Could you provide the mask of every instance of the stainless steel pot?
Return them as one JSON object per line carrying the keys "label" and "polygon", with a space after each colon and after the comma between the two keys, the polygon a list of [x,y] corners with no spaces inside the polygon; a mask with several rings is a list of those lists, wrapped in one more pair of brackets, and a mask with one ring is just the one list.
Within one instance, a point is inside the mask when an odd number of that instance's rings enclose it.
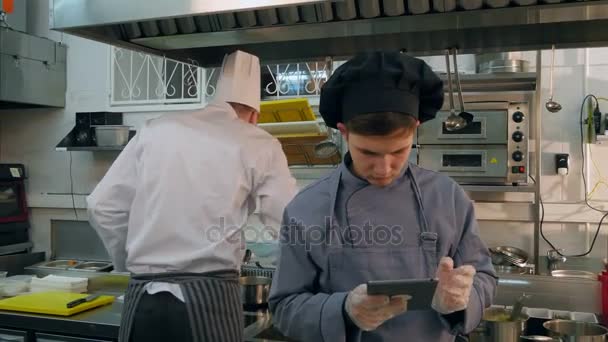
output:
{"label": "stainless steel pot", "polygon": [[241,297],[243,305],[263,305],[268,303],[268,301],[272,279],[267,277],[251,276],[246,276],[244,277],[240,277],[241,293]]}
{"label": "stainless steel pot", "polygon": [[544,323],[543,325],[548,331],[550,336],[558,338],[564,342],[605,342],[608,335],[608,329],[597,324],[567,320],[552,320]]}
{"label": "stainless steel pot", "polygon": [[500,53],[494,53],[482,54],[477,56],[477,67],[479,73],[502,73],[525,72],[529,72],[529,61],[525,60],[522,52],[504,52]]}
{"label": "stainless steel pot", "polygon": [[479,327],[474,332],[470,334],[470,341],[475,342],[520,342],[520,337],[525,330],[528,316],[523,314],[516,320],[509,320],[511,314],[510,310],[502,308],[489,308],[484,311],[483,319]]}
{"label": "stainless steel pot", "polygon": [[94,126],[95,130],[97,146],[109,147],[114,146],[123,146],[127,144],[129,140],[129,132],[130,126],[122,125],[101,125],[97,126]]}

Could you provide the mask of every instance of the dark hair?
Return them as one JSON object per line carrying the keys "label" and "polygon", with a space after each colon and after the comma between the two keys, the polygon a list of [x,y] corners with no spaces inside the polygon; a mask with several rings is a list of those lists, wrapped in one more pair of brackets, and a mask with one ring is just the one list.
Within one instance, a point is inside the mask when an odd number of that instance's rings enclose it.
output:
{"label": "dark hair", "polygon": [[359,115],[348,121],[346,124],[348,130],[353,133],[366,136],[375,136],[388,135],[398,130],[403,129],[413,132],[417,126],[417,121],[413,116],[402,113],[392,112],[384,112],[380,113],[372,113]]}

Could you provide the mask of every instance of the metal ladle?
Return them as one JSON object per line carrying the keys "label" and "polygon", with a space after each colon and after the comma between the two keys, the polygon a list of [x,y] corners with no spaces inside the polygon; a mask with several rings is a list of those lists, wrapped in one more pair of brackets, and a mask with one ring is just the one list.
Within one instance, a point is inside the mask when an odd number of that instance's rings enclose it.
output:
{"label": "metal ladle", "polygon": [[546,103],[546,109],[550,112],[555,113],[559,112],[562,108],[561,104],[558,103],[553,100],[553,81],[554,71],[555,51],[555,47],[556,46],[552,45],[552,59],[550,73],[550,97],[548,101]]}
{"label": "metal ladle", "polygon": [[466,112],[465,109],[462,93],[461,85],[460,81],[458,68],[457,57],[458,51],[456,47],[452,51],[453,56],[454,68],[459,99],[460,109],[461,111],[458,116],[465,120],[465,126],[470,125],[473,120],[474,116],[470,113]]}
{"label": "metal ladle", "polygon": [[524,302],[532,296],[524,293],[519,297],[518,298],[513,306],[510,317],[510,321],[516,321],[521,315],[523,308]]}
{"label": "metal ladle", "polygon": [[[445,55],[447,72],[448,80],[449,94],[450,114],[445,122],[445,128],[449,131],[456,131],[461,129],[465,127],[472,121],[473,117],[470,113],[464,112],[464,106],[462,98],[462,93],[460,87],[459,77],[457,74],[456,76],[458,83],[459,93],[459,97],[461,108],[461,113],[457,116],[454,105],[452,82],[450,66],[450,50],[446,48]],[[456,54],[454,54],[454,59],[456,74],[457,72]]]}

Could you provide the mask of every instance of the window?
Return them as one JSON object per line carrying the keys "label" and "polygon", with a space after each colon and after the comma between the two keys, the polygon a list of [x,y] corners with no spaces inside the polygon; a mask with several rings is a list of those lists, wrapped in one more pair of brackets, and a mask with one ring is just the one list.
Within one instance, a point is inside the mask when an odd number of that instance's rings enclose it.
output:
{"label": "window", "polygon": [[214,95],[217,78],[217,73],[215,69],[203,69],[194,62],[186,63],[163,57],[116,47],[112,47],[111,88],[110,106],[116,106],[186,104],[203,104]]}

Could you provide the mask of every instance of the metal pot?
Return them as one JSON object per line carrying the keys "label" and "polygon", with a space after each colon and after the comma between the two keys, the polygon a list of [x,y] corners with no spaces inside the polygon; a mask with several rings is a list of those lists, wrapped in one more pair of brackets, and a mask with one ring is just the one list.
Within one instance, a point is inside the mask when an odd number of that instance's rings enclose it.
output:
{"label": "metal pot", "polygon": [[484,311],[483,319],[480,325],[470,336],[470,341],[489,342],[520,342],[520,337],[526,328],[527,315],[521,314],[518,320],[509,320],[511,313],[511,311],[504,308],[489,308]]}
{"label": "metal pot", "polygon": [[528,72],[530,63],[526,60],[525,60],[522,52],[504,52],[500,53],[491,53],[478,55],[476,59],[478,71],[480,73],[505,73]]}
{"label": "metal pot", "polygon": [[544,323],[543,325],[548,331],[550,336],[558,338],[564,342],[604,342],[608,333],[608,329],[597,324],[567,320],[552,320]]}
{"label": "metal pot", "polygon": [[268,303],[268,301],[272,279],[268,277],[250,276],[246,276],[244,277],[240,277],[241,295],[242,303],[247,306],[252,305],[264,305]]}
{"label": "metal pot", "polygon": [[100,125],[98,126],[94,126],[96,138],[97,146],[103,146],[107,147],[116,146],[123,146],[127,144],[129,140],[129,132],[130,126],[122,125]]}

